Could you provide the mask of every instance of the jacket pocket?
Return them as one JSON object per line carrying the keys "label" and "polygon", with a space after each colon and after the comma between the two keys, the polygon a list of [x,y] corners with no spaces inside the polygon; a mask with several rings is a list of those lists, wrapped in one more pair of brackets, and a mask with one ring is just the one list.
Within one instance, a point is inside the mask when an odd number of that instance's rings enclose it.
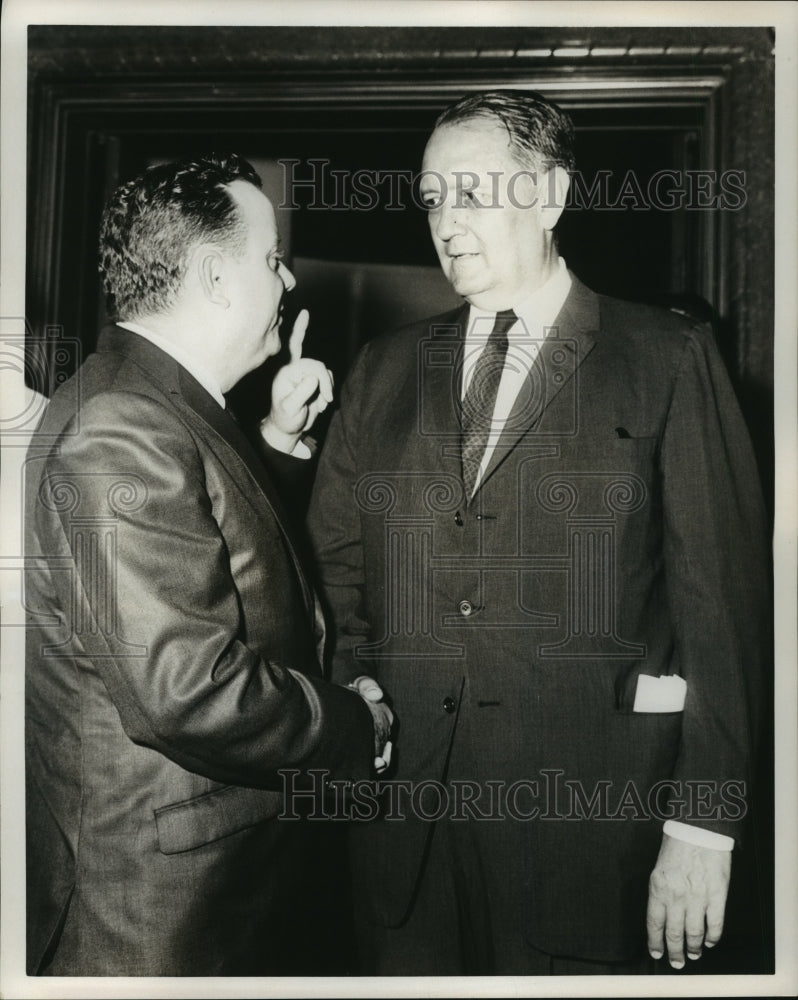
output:
{"label": "jacket pocket", "polygon": [[226,786],[190,799],[168,805],[154,810],[160,852],[166,855],[188,851],[236,833],[259,822],[276,816],[282,808],[283,798],[282,793],[236,786]]}

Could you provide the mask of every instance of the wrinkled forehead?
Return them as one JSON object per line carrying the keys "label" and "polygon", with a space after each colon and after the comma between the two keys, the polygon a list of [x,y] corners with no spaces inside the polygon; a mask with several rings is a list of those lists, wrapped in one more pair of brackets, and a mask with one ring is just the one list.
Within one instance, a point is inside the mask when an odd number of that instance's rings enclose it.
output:
{"label": "wrinkled forehead", "polygon": [[511,173],[522,166],[514,151],[508,130],[501,121],[493,117],[483,116],[438,126],[432,133],[425,149],[422,164],[422,171],[448,176],[467,171],[482,175]]}

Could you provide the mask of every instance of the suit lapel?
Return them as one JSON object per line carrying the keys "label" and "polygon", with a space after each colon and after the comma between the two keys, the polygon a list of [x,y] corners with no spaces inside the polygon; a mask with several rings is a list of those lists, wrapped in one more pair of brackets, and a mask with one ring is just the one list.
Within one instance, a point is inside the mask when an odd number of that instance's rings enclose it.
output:
{"label": "suit lapel", "polygon": [[459,463],[461,424],[461,385],[466,327],[470,308],[466,305],[430,328],[432,335],[423,345],[419,365],[420,376],[422,380],[420,417],[422,434],[433,428],[439,448],[442,439],[447,452],[452,449],[456,450]]}
{"label": "suit lapel", "polygon": [[421,443],[422,454],[413,456],[419,467],[443,473],[462,483],[461,446],[461,386],[466,326],[470,308],[466,305],[430,329],[431,336],[422,346],[417,369],[421,384],[417,397],[420,402],[418,424],[421,434],[414,436],[416,447]]}
{"label": "suit lapel", "polygon": [[557,396],[570,383],[578,369],[594,346],[593,332],[598,331],[599,319],[598,297],[572,275],[572,286],[567,298],[542,344],[525,384],[517,399],[475,494],[499,467],[523,437],[536,428],[541,429],[545,425],[546,415]]}
{"label": "suit lapel", "polygon": [[[242,484],[254,485],[271,512],[283,536],[287,551],[295,567],[305,602],[311,614],[318,622],[320,615],[314,593],[306,577],[291,537],[288,520],[281,501],[264,464],[235,420],[177,361],[147,340],[130,331],[113,327],[103,332],[97,349],[116,350],[128,357],[144,370],[151,379],[169,394],[178,408],[189,407],[193,417],[199,421],[234,452],[244,476],[236,476]],[[234,470],[228,466],[228,470],[234,475]]]}
{"label": "suit lapel", "polygon": [[280,499],[264,465],[241,428],[227,409],[222,409],[218,404],[192,377],[185,369],[180,368],[178,376],[179,389],[170,391],[172,395],[177,396],[190,407],[194,414],[232,449],[241,461],[249,477],[263,494],[282,529],[286,531],[286,518]]}
{"label": "suit lapel", "polygon": [[380,444],[379,458],[385,470],[441,471],[460,477],[459,381],[464,335],[463,318],[469,314],[466,307],[424,324],[418,339],[415,357],[407,359],[409,363],[404,377],[382,401],[389,413],[394,434]]}
{"label": "suit lapel", "polygon": [[294,565],[307,609],[323,632],[323,618],[314,592],[306,576],[291,536],[290,523],[281,500],[264,464],[245,434],[228,409],[221,408],[215,400],[181,367],[179,375],[182,399],[206,425],[232,449],[241,461],[251,481],[259,490],[281,531],[287,551]]}

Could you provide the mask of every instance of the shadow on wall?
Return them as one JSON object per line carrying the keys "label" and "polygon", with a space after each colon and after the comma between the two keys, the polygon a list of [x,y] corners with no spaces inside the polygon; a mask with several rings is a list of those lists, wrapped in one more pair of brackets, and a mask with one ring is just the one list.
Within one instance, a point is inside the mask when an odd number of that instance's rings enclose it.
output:
{"label": "shadow on wall", "polygon": [[[454,309],[463,304],[462,298],[453,292],[439,268],[404,265],[354,263],[294,257],[290,265],[297,282],[296,289],[285,298],[281,328],[283,347],[281,354],[244,378],[233,391],[230,402],[243,425],[253,425],[265,414],[269,404],[268,387],[276,369],[287,360],[287,345],[295,318],[302,308],[309,309],[310,320],[302,355],[320,360],[334,373],[337,395],[361,346],[373,337],[418,320]],[[313,434],[323,441],[332,411],[328,410],[314,425]]]}
{"label": "shadow on wall", "polygon": [[[402,265],[349,263],[294,257],[293,271],[297,280],[297,288],[289,298],[291,314],[305,307],[310,311],[310,324],[307,339],[307,354],[323,360],[333,371],[339,384],[351,365],[360,346],[373,337],[417,320],[458,307],[464,302],[451,288],[439,268]],[[286,334],[291,327],[283,327]]]}

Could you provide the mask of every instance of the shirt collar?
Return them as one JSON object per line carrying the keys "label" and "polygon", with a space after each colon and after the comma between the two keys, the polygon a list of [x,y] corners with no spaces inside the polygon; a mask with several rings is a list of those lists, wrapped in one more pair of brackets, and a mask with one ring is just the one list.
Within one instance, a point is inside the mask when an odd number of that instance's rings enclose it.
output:
{"label": "shirt collar", "polygon": [[[572,284],[571,276],[562,257],[558,257],[558,264],[552,276],[540,287],[520,303],[513,306],[514,311],[523,324],[514,328],[516,336],[523,328],[533,337],[539,336],[543,328],[551,327],[565,302]],[[477,325],[490,331],[495,311],[488,311],[470,304],[469,323],[469,331]],[[491,325],[487,324],[486,319],[491,319]]]}
{"label": "shirt collar", "polygon": [[139,335],[166,353],[190,373],[217,402],[222,408],[226,408],[226,402],[217,379],[176,343],[134,322],[127,321],[118,323],[116,325]]}

